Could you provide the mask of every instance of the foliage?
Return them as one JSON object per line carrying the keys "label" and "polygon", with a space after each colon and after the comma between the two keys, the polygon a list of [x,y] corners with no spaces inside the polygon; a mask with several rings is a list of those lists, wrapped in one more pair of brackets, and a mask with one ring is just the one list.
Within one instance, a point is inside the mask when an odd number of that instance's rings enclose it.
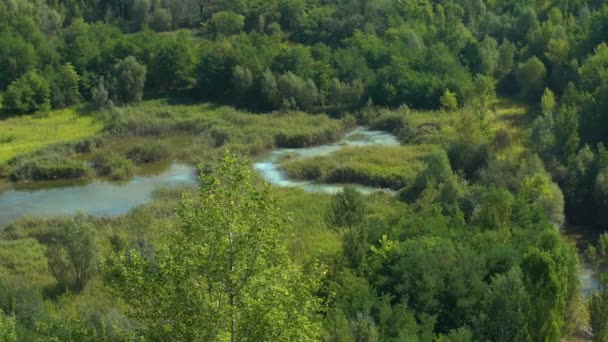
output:
{"label": "foliage", "polygon": [[[233,339],[314,340],[319,332],[315,316],[319,305],[310,292],[315,287],[288,258],[282,239],[287,224],[273,199],[269,197],[268,188],[259,192],[253,187],[251,171],[232,154],[226,153],[215,174],[202,176],[200,192],[197,197],[189,196],[185,198],[179,211],[182,225],[166,232],[165,242],[155,245],[153,259],[134,249],[108,263],[106,269],[108,279],[118,294],[133,305],[135,315],[150,325],[146,334],[153,339],[165,339],[169,336],[179,340],[190,340],[194,338]],[[140,288],[135,295],[131,290],[135,287]],[[184,301],[195,305],[183,305]]]}
{"label": "foliage", "polygon": [[98,176],[105,176],[115,180],[123,180],[133,176],[133,163],[127,159],[119,155],[112,153],[105,153],[97,152],[91,159],[91,166],[96,172]]}
{"label": "foliage", "polygon": [[48,82],[41,75],[36,72],[32,71],[11,83],[3,96],[3,108],[6,113],[13,114],[25,114],[34,112],[40,110],[46,110],[50,109],[50,88]]}
{"label": "foliage", "polygon": [[0,162],[7,161],[19,154],[25,154],[39,150],[47,146],[63,142],[73,142],[97,134],[101,128],[101,124],[91,117],[79,115],[76,110],[59,110],[52,111],[47,115],[43,117],[31,116],[21,116],[0,121],[0,131],[5,132],[10,132],[11,140],[4,143],[0,144]]}
{"label": "foliage", "polygon": [[111,96],[115,103],[122,104],[132,103],[141,101],[143,95],[143,91],[146,78],[147,68],[146,66],[141,64],[133,56],[129,56],[122,60],[118,61],[113,67],[112,79]]}
{"label": "foliage", "polygon": [[145,145],[135,146],[129,149],[126,154],[127,158],[134,162],[136,164],[143,164],[161,161],[165,160],[169,157],[170,153],[167,147],[159,143],[154,144],[149,144]]}

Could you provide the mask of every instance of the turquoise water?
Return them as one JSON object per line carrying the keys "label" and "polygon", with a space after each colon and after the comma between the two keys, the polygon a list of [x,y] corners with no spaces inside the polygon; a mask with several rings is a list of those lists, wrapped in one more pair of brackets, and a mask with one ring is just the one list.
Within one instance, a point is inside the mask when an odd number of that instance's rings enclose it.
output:
{"label": "turquoise water", "polygon": [[22,216],[33,216],[50,217],[62,215],[70,215],[81,212],[96,216],[114,216],[124,214],[133,208],[149,201],[154,190],[162,186],[197,185],[197,179],[194,167],[182,164],[173,164],[166,170],[158,174],[149,176],[137,176],[125,182],[114,182],[99,180],[83,183],[74,182],[48,183],[35,184],[31,186],[13,189],[0,193],[0,227],[8,225]]}

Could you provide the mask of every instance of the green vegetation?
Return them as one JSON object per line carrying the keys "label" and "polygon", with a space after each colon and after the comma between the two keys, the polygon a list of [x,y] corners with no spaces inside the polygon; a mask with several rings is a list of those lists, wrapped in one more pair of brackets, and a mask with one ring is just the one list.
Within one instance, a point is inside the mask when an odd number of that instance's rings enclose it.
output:
{"label": "green vegetation", "polygon": [[0,134],[3,138],[3,142],[0,145],[0,163],[5,162],[17,155],[36,151],[46,146],[63,142],[77,141],[96,134],[102,129],[101,124],[91,117],[85,116],[80,116],[72,109],[53,111],[47,115],[39,117],[37,116],[24,116],[0,120]]}
{"label": "green vegetation", "polygon": [[[159,189],[151,202],[118,217],[93,217],[23,218],[0,232],[0,340],[13,341],[229,341],[554,341],[565,340],[587,323],[594,341],[606,341],[608,237],[604,234],[587,253],[599,281],[590,299],[580,298],[577,249],[555,227],[582,225],[586,232],[608,224],[608,44],[608,4],[599,0],[494,1],[444,0],[396,1],[344,0],[225,0],[203,1],[138,0],[124,1],[72,0],[54,1],[0,0],[0,191],[17,182],[100,177],[117,180],[160,169],[176,160],[200,165],[200,189]],[[401,146],[343,148],[326,157],[281,160],[281,166],[292,178],[393,188],[398,196],[376,193],[365,196],[352,186],[332,196],[291,189],[271,189],[252,173],[247,156],[257,158],[276,147],[297,148],[335,142],[358,124],[394,133]]]}
{"label": "green vegetation", "polygon": [[399,189],[411,183],[417,174],[423,169],[425,159],[436,147],[427,144],[418,146],[378,147],[346,147],[328,156],[305,159],[286,160],[281,165],[291,177],[302,179],[312,179],[328,183],[356,183],[395,189]]}

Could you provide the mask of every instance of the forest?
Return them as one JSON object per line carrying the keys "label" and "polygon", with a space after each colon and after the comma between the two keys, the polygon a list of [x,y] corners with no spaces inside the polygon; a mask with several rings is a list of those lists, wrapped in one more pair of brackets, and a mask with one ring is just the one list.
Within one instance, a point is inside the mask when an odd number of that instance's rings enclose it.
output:
{"label": "forest", "polygon": [[0,0],[0,341],[318,341],[337,342],[608,341],[608,2],[595,0]]}

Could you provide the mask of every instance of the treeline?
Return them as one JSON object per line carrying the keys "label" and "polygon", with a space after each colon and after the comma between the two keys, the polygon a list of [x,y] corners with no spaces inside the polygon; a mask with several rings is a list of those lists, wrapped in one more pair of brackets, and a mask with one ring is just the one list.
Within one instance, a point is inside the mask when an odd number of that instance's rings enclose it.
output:
{"label": "treeline", "polygon": [[[4,109],[9,114],[32,112],[41,109],[73,105],[81,99],[91,101],[99,98],[92,91],[101,86],[115,104],[138,100],[142,91],[150,94],[189,89],[194,98],[226,102],[262,111],[295,107],[309,111],[341,112],[354,109],[371,101],[378,105],[438,108],[441,96],[448,91],[455,94],[458,107],[473,103],[478,94],[492,92],[496,84],[502,94],[536,102],[547,85],[560,97],[571,81],[584,92],[595,92],[594,83],[585,76],[590,70],[582,64],[601,52],[602,33],[608,10],[599,3],[574,1],[526,5],[516,2],[489,3],[470,1],[422,1],[414,2],[328,1],[321,3],[313,1],[135,1],[48,1],[36,5],[27,1],[5,1],[1,3],[0,43],[5,47],[0,55],[0,62],[6,66],[0,74],[0,91],[5,92]],[[133,77],[125,74],[118,77],[117,62],[130,56],[147,69],[143,90],[138,79],[133,95],[117,98],[125,89],[115,88]],[[156,34],[148,29],[168,30],[188,27],[189,32]],[[157,24],[161,18],[168,19],[164,25]],[[595,140],[601,125],[591,125],[596,129]]]}

